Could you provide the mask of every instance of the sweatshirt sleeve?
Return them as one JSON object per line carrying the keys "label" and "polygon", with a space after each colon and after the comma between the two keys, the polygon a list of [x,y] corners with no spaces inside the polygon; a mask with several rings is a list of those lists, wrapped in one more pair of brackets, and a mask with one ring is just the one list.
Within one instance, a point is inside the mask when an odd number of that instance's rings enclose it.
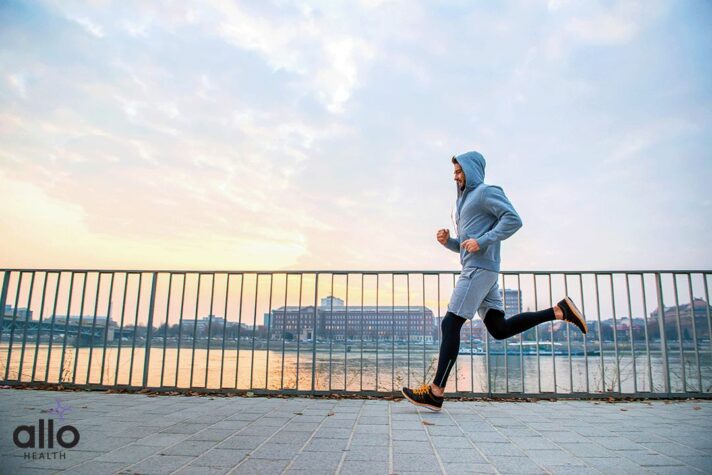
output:
{"label": "sweatshirt sleeve", "polygon": [[498,219],[493,228],[476,239],[481,248],[485,248],[496,242],[507,239],[522,227],[522,220],[500,187],[492,186],[486,190],[484,197],[485,201],[484,205],[487,210]]}
{"label": "sweatshirt sleeve", "polygon": [[445,245],[446,248],[454,252],[460,252],[460,243],[458,239],[450,237]]}

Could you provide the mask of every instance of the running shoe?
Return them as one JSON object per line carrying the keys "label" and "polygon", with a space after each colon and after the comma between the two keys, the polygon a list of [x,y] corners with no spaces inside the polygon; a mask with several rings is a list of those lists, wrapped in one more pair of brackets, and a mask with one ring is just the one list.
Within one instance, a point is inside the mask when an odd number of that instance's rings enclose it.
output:
{"label": "running shoe", "polygon": [[582,313],[568,296],[567,296],[557,304],[561,308],[564,314],[564,320],[577,326],[583,334],[586,334],[588,330],[585,318]]}
{"label": "running shoe", "polygon": [[445,397],[433,395],[430,384],[425,384],[417,388],[411,389],[404,386],[401,390],[403,396],[412,403],[416,405],[425,407],[433,411],[440,411]]}

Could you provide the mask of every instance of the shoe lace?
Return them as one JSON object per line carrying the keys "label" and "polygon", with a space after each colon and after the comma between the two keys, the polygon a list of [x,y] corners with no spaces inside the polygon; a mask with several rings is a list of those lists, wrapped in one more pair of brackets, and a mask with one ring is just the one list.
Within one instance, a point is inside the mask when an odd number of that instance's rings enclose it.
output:
{"label": "shoe lace", "polygon": [[419,395],[428,393],[429,389],[429,384],[423,384],[423,385],[413,390],[413,393]]}

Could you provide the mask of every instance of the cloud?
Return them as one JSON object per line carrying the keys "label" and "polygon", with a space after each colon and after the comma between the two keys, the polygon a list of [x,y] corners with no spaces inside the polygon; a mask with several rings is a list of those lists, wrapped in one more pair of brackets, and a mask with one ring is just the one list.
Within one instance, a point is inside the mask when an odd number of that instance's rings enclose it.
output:
{"label": "cloud", "polygon": [[86,16],[68,16],[67,18],[71,21],[77,24],[83,28],[86,32],[95,37],[100,39],[104,37],[103,28],[99,25],[95,23]]}

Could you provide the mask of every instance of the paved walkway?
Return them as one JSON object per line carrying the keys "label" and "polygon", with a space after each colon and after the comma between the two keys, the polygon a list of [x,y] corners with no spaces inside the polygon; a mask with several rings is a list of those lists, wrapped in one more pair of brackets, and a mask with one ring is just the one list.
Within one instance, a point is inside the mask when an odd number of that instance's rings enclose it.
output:
{"label": "paved walkway", "polygon": [[[129,473],[134,474],[315,474],[498,473],[712,473],[712,401],[614,403],[577,401],[541,402],[446,402],[441,414],[418,408],[405,401],[290,398],[241,398],[162,396],[4,389],[0,391],[0,473],[48,473],[64,470],[73,474]],[[63,449],[54,442],[54,449],[17,449],[12,442],[12,433],[18,425],[39,425],[39,419],[53,419],[55,433],[67,424],[75,427],[81,436],[76,447]],[[72,443],[73,434],[65,428],[62,441]],[[24,457],[25,453],[50,457],[32,460]]]}

